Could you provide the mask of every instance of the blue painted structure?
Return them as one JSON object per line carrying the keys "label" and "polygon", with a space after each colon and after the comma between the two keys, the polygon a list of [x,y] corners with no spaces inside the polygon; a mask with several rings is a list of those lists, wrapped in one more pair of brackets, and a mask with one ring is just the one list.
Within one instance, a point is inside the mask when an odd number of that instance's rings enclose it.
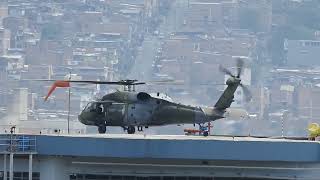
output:
{"label": "blue painted structure", "polygon": [[[139,177],[152,176],[158,176],[223,177],[241,177],[275,179],[312,179],[320,177],[320,143],[315,141],[259,138],[247,137],[217,137],[187,136],[127,135],[69,135],[65,136],[59,135],[18,135],[2,134],[0,138],[0,150],[3,154],[14,153],[15,160],[14,171],[19,172],[26,172],[28,160],[26,155],[34,154],[33,170],[40,173],[41,180],[70,180],[70,174],[82,175],[89,174],[112,176],[135,176]],[[1,157],[4,162],[7,154]]]}
{"label": "blue painted structure", "polygon": [[196,160],[194,159],[213,160],[227,160],[250,161],[273,161],[296,162],[320,162],[320,146],[319,142],[309,141],[283,140],[262,140],[250,138],[235,139],[211,138],[180,138],[176,139],[168,138],[128,138],[106,137],[67,136],[52,136],[40,135],[36,136],[37,142],[37,154],[42,155],[80,156],[91,157],[108,157],[131,158],[152,158],[173,159]]}

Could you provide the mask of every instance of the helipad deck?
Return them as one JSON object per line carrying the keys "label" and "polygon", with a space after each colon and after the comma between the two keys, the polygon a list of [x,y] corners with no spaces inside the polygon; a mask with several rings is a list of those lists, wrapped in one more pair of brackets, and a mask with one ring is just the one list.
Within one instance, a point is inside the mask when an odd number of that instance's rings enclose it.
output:
{"label": "helipad deck", "polygon": [[[129,135],[123,134],[119,135],[105,134],[102,135],[0,135],[4,139],[0,143],[0,151],[5,154],[14,152],[14,172],[21,173],[28,172],[28,162],[27,153],[33,159],[32,170],[41,179],[49,180],[88,179],[109,179],[136,180],[140,178],[147,180],[172,180],[181,179],[190,180],[190,177],[210,180],[229,177],[281,179],[318,179],[320,175],[320,142],[301,140],[293,140],[246,137],[218,137],[154,135]],[[15,148],[9,147],[6,143],[10,142],[11,147],[14,143]],[[5,169],[5,165],[0,163],[0,168]],[[2,156],[4,161],[7,156]]]}

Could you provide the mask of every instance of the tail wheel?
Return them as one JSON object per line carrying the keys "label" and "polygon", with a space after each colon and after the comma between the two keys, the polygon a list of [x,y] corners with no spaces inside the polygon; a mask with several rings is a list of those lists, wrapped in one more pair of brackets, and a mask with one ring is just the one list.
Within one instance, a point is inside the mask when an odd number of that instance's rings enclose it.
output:
{"label": "tail wheel", "polygon": [[106,133],[106,126],[105,125],[102,125],[98,126],[98,131],[101,135],[102,134]]}
{"label": "tail wheel", "polygon": [[129,126],[127,129],[127,133],[130,134],[134,134],[135,132],[135,127],[133,126]]}

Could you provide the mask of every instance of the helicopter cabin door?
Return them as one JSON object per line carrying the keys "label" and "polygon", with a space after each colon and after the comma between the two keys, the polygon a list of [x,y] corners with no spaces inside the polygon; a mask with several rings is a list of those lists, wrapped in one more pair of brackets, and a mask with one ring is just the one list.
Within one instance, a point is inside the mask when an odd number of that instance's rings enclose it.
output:
{"label": "helicopter cabin door", "polygon": [[106,107],[106,124],[112,126],[122,126],[125,121],[126,117],[126,104],[122,103],[112,103]]}
{"label": "helicopter cabin door", "polygon": [[126,123],[127,125],[140,126],[147,126],[151,121],[153,106],[150,104],[141,104],[135,103],[137,104],[128,104],[127,117],[126,119],[127,123]]}

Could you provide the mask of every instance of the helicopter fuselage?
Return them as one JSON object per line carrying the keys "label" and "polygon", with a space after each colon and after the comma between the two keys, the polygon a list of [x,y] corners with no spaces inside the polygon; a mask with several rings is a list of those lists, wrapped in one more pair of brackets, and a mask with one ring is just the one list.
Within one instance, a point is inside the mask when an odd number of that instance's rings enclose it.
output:
{"label": "helicopter fuselage", "polygon": [[158,126],[172,124],[198,124],[207,122],[222,118],[224,111],[218,111],[213,108],[190,106],[172,102],[165,98],[161,98],[159,93],[156,97],[152,97],[150,94],[143,92],[122,92],[118,92],[112,93],[105,96],[99,101],[89,103],[79,116],[79,121],[86,125],[90,125],[99,126],[103,125],[108,126]]}

